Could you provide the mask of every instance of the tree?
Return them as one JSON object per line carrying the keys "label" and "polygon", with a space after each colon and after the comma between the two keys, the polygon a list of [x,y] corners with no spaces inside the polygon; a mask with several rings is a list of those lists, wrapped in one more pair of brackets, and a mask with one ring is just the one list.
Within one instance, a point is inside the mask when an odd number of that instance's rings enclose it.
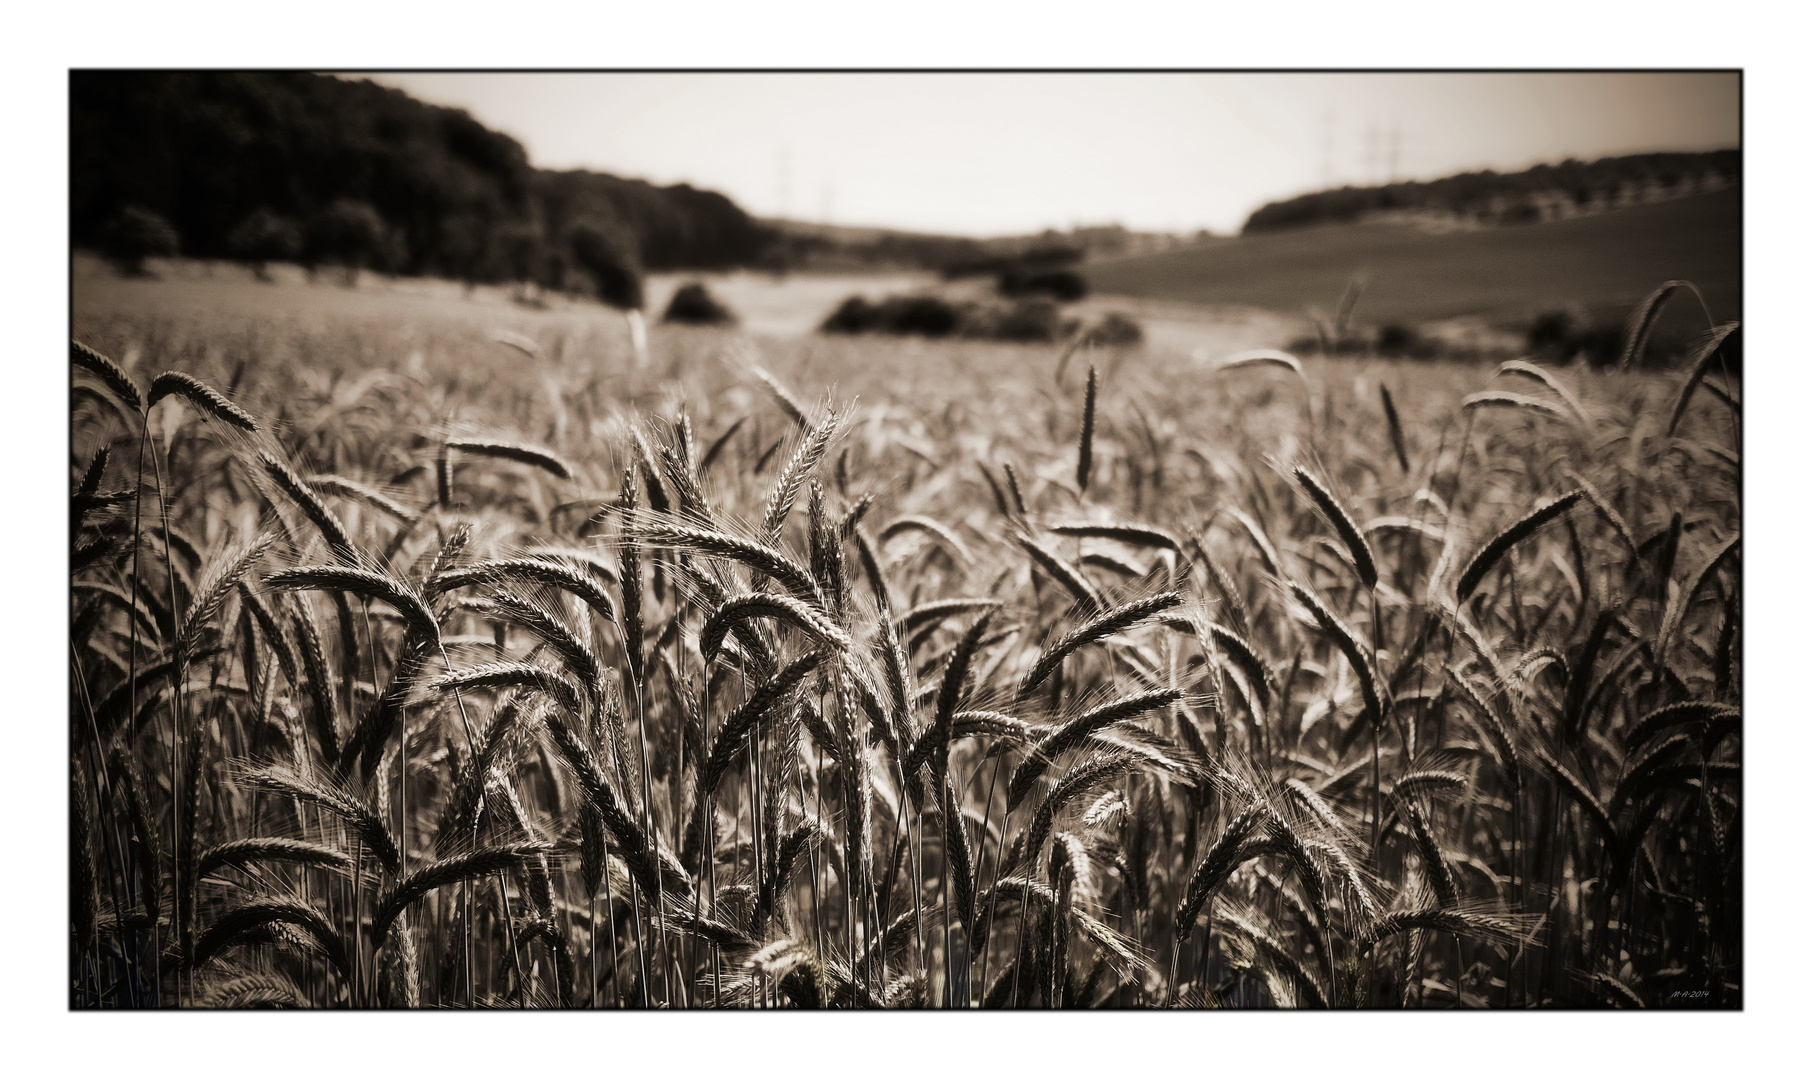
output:
{"label": "tree", "polygon": [[640,366],[646,359],[646,332],[642,309],[644,302],[644,287],[640,260],[628,246],[603,229],[588,223],[580,223],[570,228],[567,235],[574,262],[594,280],[600,300],[623,312],[629,327],[636,365]]}
{"label": "tree", "polygon": [[[106,229],[126,206],[154,212],[178,232],[183,253],[198,258],[242,258],[229,242],[237,228],[261,208],[306,224],[302,259],[349,264],[344,253],[314,252],[310,233],[317,217],[339,199],[364,203],[384,221],[384,233],[360,256],[367,266],[392,271],[496,281],[504,277],[489,245],[496,230],[517,224],[562,245],[570,225],[588,222],[626,242],[638,265],[662,269],[708,269],[755,264],[767,248],[771,232],[725,196],[683,185],[662,186],[586,171],[550,172],[533,169],[521,144],[458,110],[431,106],[369,81],[296,72],[192,71],[77,71],[70,76],[70,226],[75,244],[99,252]],[[129,264],[142,266],[143,254],[131,254]]]}
{"label": "tree", "polygon": [[162,216],[139,206],[127,206],[107,224],[100,237],[101,252],[126,276],[147,276],[145,258],[166,257],[178,255],[181,245],[180,236],[172,225]]}
{"label": "tree", "polygon": [[483,274],[489,280],[511,282],[516,300],[527,301],[531,287],[541,278],[544,245],[539,232],[528,222],[507,222],[492,229],[485,238],[486,250],[483,259]]}
{"label": "tree", "polygon": [[629,246],[610,232],[594,224],[582,223],[573,226],[568,233],[568,243],[574,262],[594,280],[600,300],[622,311],[639,311],[644,306],[643,277],[639,259]]}
{"label": "tree", "polygon": [[371,205],[360,200],[340,199],[332,203],[311,221],[309,246],[318,260],[343,267],[345,285],[356,285],[358,269],[383,266],[393,252],[386,250],[393,242],[390,230],[383,219]]}
{"label": "tree", "polygon": [[301,253],[303,245],[302,229],[295,221],[264,208],[259,208],[246,217],[227,237],[228,250],[236,258],[249,264],[258,280],[270,281],[266,266],[266,262],[295,260]]}
{"label": "tree", "polygon": [[567,292],[571,283],[571,260],[566,251],[558,247],[537,248],[533,274],[535,283],[544,291]]}

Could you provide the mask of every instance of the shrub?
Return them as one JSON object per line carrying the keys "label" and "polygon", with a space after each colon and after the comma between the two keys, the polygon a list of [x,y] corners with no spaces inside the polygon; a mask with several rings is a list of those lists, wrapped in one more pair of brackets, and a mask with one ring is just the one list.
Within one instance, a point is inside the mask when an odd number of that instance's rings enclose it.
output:
{"label": "shrub", "polygon": [[1401,323],[1386,323],[1378,329],[1374,345],[1377,355],[1388,358],[1407,358],[1421,360],[1436,359],[1442,351],[1440,342],[1422,336],[1416,329]]}
{"label": "shrub", "polygon": [[1106,314],[1086,332],[1085,343],[1105,347],[1124,347],[1137,346],[1143,342],[1144,334],[1141,324],[1122,312],[1114,311]]}
{"label": "shrub", "polygon": [[144,262],[146,258],[174,256],[180,252],[181,239],[176,229],[162,216],[138,206],[127,206],[104,229],[101,238],[102,252],[124,275],[143,276],[148,273]]}
{"label": "shrub", "polygon": [[1591,320],[1581,312],[1553,310],[1538,315],[1530,324],[1526,338],[1527,346],[1532,353],[1551,361],[1565,363],[1581,358],[1593,366],[1606,366],[1616,363],[1621,354],[1624,330],[1619,323]]}
{"label": "shrub", "polygon": [[1081,248],[1057,243],[1045,243],[1016,255],[978,255],[973,252],[965,252],[961,257],[945,262],[942,273],[946,280],[992,276],[999,278],[1009,274],[1016,274],[1022,277],[1061,270],[1081,261],[1085,253]]}
{"label": "shrub", "polygon": [[705,284],[701,282],[690,282],[680,287],[674,294],[663,316],[663,322],[693,325],[733,325],[737,320],[736,315],[713,296]]}
{"label": "shrub", "polygon": [[1010,305],[989,305],[971,310],[962,327],[962,337],[1024,343],[1054,342],[1074,331],[1075,321],[1062,319],[1057,305],[1049,300],[1026,299]]}
{"label": "shrub", "polygon": [[936,338],[947,337],[956,332],[969,313],[969,308],[930,294],[889,296],[876,304],[859,295],[847,298],[821,325],[821,331],[829,333],[857,334],[875,332]]}
{"label": "shrub", "polygon": [[860,295],[852,295],[844,300],[820,325],[820,332],[838,334],[858,334],[871,332],[879,329],[879,307]]}
{"label": "shrub", "polygon": [[1373,337],[1363,337],[1350,333],[1343,337],[1336,338],[1327,333],[1327,329],[1324,325],[1317,334],[1300,336],[1287,343],[1286,350],[1294,354],[1313,354],[1325,356],[1362,356],[1375,349],[1376,343]]}
{"label": "shrub", "polygon": [[1548,352],[1565,344],[1573,328],[1573,317],[1569,312],[1556,310],[1542,313],[1531,322],[1527,335],[1527,343],[1530,350],[1536,352]]}
{"label": "shrub", "polygon": [[1019,297],[1044,295],[1061,302],[1076,301],[1087,295],[1088,288],[1085,280],[1075,271],[1066,269],[1046,270],[1033,270],[1014,268],[1001,273],[997,280],[997,288],[1004,297]]}
{"label": "shrub", "polygon": [[[820,325],[820,332],[836,334],[880,333],[933,338],[961,337],[965,339],[1028,343],[1048,343],[1062,340],[1077,332],[1080,321],[1063,317],[1061,307],[1051,299],[1023,298],[1009,304],[954,302],[932,294],[892,295],[876,303],[858,295],[846,298]],[[1134,321],[1119,313],[1112,313],[1090,330],[1102,336],[1090,340],[1097,344],[1118,345],[1135,344],[1142,340],[1142,331]]]}
{"label": "shrub", "polygon": [[933,295],[912,295],[900,297],[891,297],[883,302],[880,316],[883,329],[890,333],[935,338],[947,337],[956,331],[963,321],[965,312],[961,306]]}

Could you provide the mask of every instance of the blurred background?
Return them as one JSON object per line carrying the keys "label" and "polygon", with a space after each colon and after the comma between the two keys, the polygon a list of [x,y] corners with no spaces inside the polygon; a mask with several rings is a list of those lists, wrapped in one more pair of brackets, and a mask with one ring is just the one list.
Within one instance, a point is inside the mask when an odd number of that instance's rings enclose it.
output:
{"label": "blurred background", "polygon": [[[336,305],[373,292],[540,310],[599,304],[677,322],[736,322],[752,334],[870,333],[1058,342],[1086,332],[1095,343],[1209,351],[1233,343],[1430,360],[1539,352],[1557,361],[1614,359],[1628,310],[1663,279],[1695,281],[1717,319],[1738,318],[1742,304],[1740,78],[1736,72],[1051,74],[473,73],[344,74],[132,71],[71,74],[71,205],[77,305],[173,304],[206,281],[210,303],[267,303],[257,287],[306,282]],[[1699,329],[1704,316],[1676,304],[1656,337]]]}

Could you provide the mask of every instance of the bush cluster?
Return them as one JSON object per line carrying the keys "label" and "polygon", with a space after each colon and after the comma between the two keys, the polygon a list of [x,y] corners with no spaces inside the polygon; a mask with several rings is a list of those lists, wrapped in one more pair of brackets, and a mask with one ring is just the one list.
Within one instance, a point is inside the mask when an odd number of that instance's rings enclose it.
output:
{"label": "bush cluster", "polygon": [[[876,333],[933,338],[960,338],[1025,343],[1048,343],[1063,340],[1083,330],[1082,320],[1065,316],[1057,303],[1041,298],[1019,298],[1010,303],[954,301],[932,294],[904,294],[872,301],[860,295],[849,296],[821,323],[820,332],[835,334],[859,334]],[[1143,342],[1143,331],[1136,321],[1116,311],[1085,331],[1088,343],[1105,346],[1130,346]]]}
{"label": "bush cluster", "polygon": [[997,277],[997,287],[1002,296],[1013,298],[1036,296],[1046,296],[1060,302],[1080,300],[1088,294],[1087,284],[1080,274],[1071,269],[1050,269],[1046,270],[1014,268],[1003,272]]}
{"label": "bush cluster", "polygon": [[702,282],[693,281],[683,285],[674,293],[663,316],[663,322],[691,325],[733,325],[738,321],[734,312],[718,300]]}
{"label": "bush cluster", "polygon": [[1592,366],[1610,366],[1620,358],[1625,331],[1620,323],[1592,320],[1580,314],[1563,310],[1554,310],[1539,314],[1529,325],[1526,341],[1530,352],[1544,359],[1567,363],[1581,356]]}
{"label": "bush cluster", "polygon": [[1305,336],[1292,340],[1287,347],[1291,352],[1354,357],[1368,357],[1430,361],[1453,356],[1443,341],[1424,334],[1414,326],[1398,322],[1390,322],[1369,330],[1354,329],[1340,336]]}
{"label": "bush cluster", "polygon": [[1026,344],[1062,341],[1082,331],[1085,344],[1123,348],[1145,342],[1145,330],[1125,312],[1110,312],[1088,328],[1048,299],[1018,299],[1009,304],[951,301],[934,294],[905,294],[873,301],[859,294],[843,300],[818,329],[824,333],[892,333],[901,337],[966,337],[980,341],[1011,341]]}

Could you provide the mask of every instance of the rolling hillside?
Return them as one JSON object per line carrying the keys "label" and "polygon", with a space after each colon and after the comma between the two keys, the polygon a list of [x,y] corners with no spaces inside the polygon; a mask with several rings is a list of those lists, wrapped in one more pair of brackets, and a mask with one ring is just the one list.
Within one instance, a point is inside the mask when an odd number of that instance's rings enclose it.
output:
{"label": "rolling hillside", "polygon": [[1221,239],[1175,251],[1088,264],[1083,271],[1093,289],[1103,293],[1214,305],[1247,305],[1283,312],[1300,312],[1311,305],[1331,310],[1354,273],[1370,275],[1357,317],[1363,322],[1421,322],[1470,315],[1508,324],[1521,322],[1542,311],[1579,303],[1596,317],[1619,317],[1662,279],[1685,278],[1701,285],[1718,319],[1739,317],[1742,299],[1742,193],[1738,188],[1552,223],[1434,234],[1410,226],[1375,224],[1326,226]]}

